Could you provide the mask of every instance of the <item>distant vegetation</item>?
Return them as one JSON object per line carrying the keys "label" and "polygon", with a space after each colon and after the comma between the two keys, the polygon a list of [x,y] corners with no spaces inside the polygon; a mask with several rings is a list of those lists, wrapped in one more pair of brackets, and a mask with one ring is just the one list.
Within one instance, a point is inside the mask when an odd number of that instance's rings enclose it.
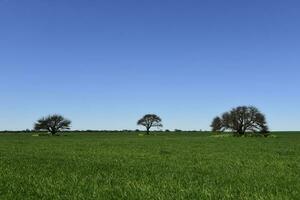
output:
{"label": "distant vegetation", "polygon": [[[232,133],[236,136],[243,136],[251,134],[258,134],[264,136],[268,136],[269,130],[266,120],[265,115],[260,112],[256,107],[252,106],[240,106],[235,108],[234,108],[228,112],[226,112],[220,116],[215,117],[210,125],[213,133],[222,133],[220,132]],[[69,131],[71,126],[71,121],[65,118],[61,115],[55,114],[40,118],[34,125],[34,129],[32,130],[27,129],[23,131],[17,131],[22,133],[37,132],[47,132],[52,135],[56,135],[60,132]],[[154,114],[145,114],[142,118],[138,120],[137,125],[144,127],[147,135],[150,135],[150,130],[155,127],[159,128],[163,127],[162,120],[158,115]],[[134,130],[91,130],[74,130],[70,132],[74,132],[116,132],[123,132],[127,133],[134,132],[145,132],[138,129]],[[195,131],[176,129],[171,130],[167,129],[163,132],[174,132],[178,133],[185,132],[202,132],[202,130],[198,131],[194,130]],[[158,129],[153,131],[157,132],[161,132],[164,130]],[[1,131],[7,133],[12,131]]]}
{"label": "distant vegetation", "polygon": [[215,117],[212,122],[211,126],[213,132],[220,132],[227,131],[225,130],[232,131],[235,135],[239,136],[244,136],[247,132],[252,133],[259,133],[265,135],[266,137],[268,132],[269,132],[265,117],[256,107],[250,106],[239,106],[241,107],[234,108],[230,111],[229,112],[225,112],[221,117]]}
{"label": "distant vegetation", "polygon": [[162,123],[161,123],[162,121],[160,117],[154,114],[148,114],[146,115],[139,120],[138,119],[137,125],[140,125],[145,127],[146,129],[146,133],[148,134],[150,133],[150,129],[153,127],[163,127]]}
{"label": "distant vegetation", "polygon": [[71,121],[67,119],[66,120],[63,116],[55,114],[56,115],[51,115],[42,118],[37,121],[34,126],[34,130],[39,131],[47,131],[53,135],[54,135],[58,132],[64,130],[68,130],[70,129]]}

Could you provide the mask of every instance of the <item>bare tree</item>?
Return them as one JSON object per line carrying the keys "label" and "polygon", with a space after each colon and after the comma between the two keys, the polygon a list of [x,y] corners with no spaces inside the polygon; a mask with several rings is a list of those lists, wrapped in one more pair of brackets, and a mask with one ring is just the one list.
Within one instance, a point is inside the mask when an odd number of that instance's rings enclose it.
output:
{"label": "bare tree", "polygon": [[161,121],[162,121],[160,117],[154,114],[148,114],[146,115],[137,122],[138,125],[142,125],[142,126],[146,127],[147,134],[151,133],[150,132],[150,128],[153,127],[162,127]]}
{"label": "bare tree", "polygon": [[71,128],[70,127],[71,121],[67,119],[66,120],[63,116],[55,114],[56,115],[50,115],[46,117],[44,117],[40,119],[35,123],[34,128],[36,130],[42,130],[50,132],[53,136],[54,135],[58,132],[63,130],[67,130]]}
{"label": "bare tree", "polygon": [[245,135],[246,132],[253,132],[266,133],[268,132],[268,128],[264,114],[261,113],[256,107],[250,106],[242,106],[234,108],[232,110],[223,114],[222,117],[216,117],[213,121],[211,127],[212,127],[212,131],[222,131],[229,130],[234,132],[238,135]]}

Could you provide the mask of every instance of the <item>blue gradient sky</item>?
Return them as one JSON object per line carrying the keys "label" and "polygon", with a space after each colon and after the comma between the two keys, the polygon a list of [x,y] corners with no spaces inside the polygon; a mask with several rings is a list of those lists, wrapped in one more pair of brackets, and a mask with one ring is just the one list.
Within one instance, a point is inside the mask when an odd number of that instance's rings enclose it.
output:
{"label": "blue gradient sky", "polygon": [[197,1],[183,0],[179,1],[169,0],[110,0],[104,1],[68,0],[0,0],[0,130],[32,128],[33,122],[39,117],[52,113],[59,113],[73,120],[73,129],[135,129],[137,119],[146,113],[155,113],[161,116],[166,129],[208,129],[213,117],[237,105],[254,105],[266,114],[271,130],[300,130],[300,1],[253,0],[217,0]]}

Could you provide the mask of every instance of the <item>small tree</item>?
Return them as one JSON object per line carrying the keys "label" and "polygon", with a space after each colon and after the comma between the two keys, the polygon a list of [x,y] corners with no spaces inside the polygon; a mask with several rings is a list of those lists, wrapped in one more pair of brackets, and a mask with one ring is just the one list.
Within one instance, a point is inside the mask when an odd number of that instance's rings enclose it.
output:
{"label": "small tree", "polygon": [[247,131],[248,132],[258,132],[263,134],[268,133],[268,128],[264,114],[261,113],[256,107],[250,106],[242,106],[234,108],[232,110],[223,114],[222,117],[215,117],[211,125],[212,129],[212,131],[223,131],[228,130],[232,131],[238,135],[245,135]]}
{"label": "small tree", "polygon": [[160,117],[154,114],[148,114],[146,115],[137,122],[138,125],[142,125],[142,126],[146,127],[147,134],[151,133],[150,132],[150,128],[153,127],[162,127],[161,121],[162,121]]}
{"label": "small tree", "polygon": [[63,116],[55,114],[56,115],[51,115],[42,118],[37,121],[34,126],[34,129],[38,131],[42,130],[43,131],[47,131],[54,135],[58,132],[64,130],[69,130],[70,128],[71,121],[67,119],[66,120]]}

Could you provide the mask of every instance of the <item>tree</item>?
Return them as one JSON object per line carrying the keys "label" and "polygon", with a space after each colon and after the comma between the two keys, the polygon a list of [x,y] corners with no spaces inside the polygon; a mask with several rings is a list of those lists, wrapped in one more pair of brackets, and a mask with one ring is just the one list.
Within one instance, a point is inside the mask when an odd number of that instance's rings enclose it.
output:
{"label": "tree", "polygon": [[63,116],[55,114],[56,115],[51,115],[42,118],[37,121],[34,126],[34,129],[38,131],[42,130],[43,131],[47,131],[54,135],[58,132],[64,130],[69,130],[70,128],[71,121],[67,119],[66,120]]}
{"label": "tree", "polygon": [[212,131],[215,132],[222,131],[222,125],[223,127],[222,123],[222,119],[219,117],[215,117],[212,122],[211,127],[212,127]]}
{"label": "tree", "polygon": [[244,135],[248,132],[258,133],[256,132],[258,132],[263,134],[268,133],[268,128],[264,114],[261,113],[256,107],[250,106],[242,106],[234,108],[232,110],[223,114],[222,117],[215,117],[211,125],[212,129],[212,131],[223,131],[228,130],[232,131],[236,134],[242,136],[240,135]]}
{"label": "tree", "polygon": [[161,121],[162,121],[160,117],[154,114],[148,114],[146,115],[137,122],[137,125],[141,125],[145,127],[146,127],[147,134],[151,133],[150,132],[150,128],[153,127],[162,127]]}

